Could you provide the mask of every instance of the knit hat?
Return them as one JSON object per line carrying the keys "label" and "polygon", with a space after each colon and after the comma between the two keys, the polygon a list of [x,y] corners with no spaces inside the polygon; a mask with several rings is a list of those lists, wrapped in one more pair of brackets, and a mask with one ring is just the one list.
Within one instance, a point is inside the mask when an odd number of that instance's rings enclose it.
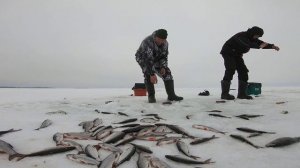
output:
{"label": "knit hat", "polygon": [[248,29],[247,31],[249,34],[249,35],[253,37],[255,35],[259,35],[260,37],[263,36],[264,32],[262,28],[255,26],[253,27]]}
{"label": "knit hat", "polygon": [[155,36],[161,38],[162,39],[166,39],[168,34],[167,35],[167,31],[164,29],[159,29],[155,31]]}

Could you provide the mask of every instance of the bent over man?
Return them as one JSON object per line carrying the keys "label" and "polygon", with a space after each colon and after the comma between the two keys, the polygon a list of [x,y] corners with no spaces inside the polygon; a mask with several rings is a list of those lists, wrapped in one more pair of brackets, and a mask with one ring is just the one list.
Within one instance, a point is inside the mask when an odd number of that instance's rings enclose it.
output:
{"label": "bent over man", "polygon": [[173,77],[169,68],[168,67],[168,52],[167,31],[164,29],[160,29],[153,32],[153,34],[145,38],[142,42],[135,55],[136,56],[136,60],[142,69],[144,76],[144,81],[147,89],[148,95],[148,103],[156,103],[155,94],[155,90],[154,86],[157,82],[157,75],[163,79],[166,91],[168,96],[168,100],[173,101],[179,101],[184,99],[176,95],[174,91],[174,82]]}
{"label": "bent over man", "polygon": [[236,70],[238,73],[238,81],[239,79],[238,88],[238,93],[237,98],[242,99],[252,99],[252,96],[247,95],[246,91],[248,83],[248,73],[249,71],[246,66],[243,59],[243,54],[247,53],[251,48],[258,49],[262,48],[263,49],[274,49],[279,52],[279,47],[275,46],[277,45],[267,43],[260,40],[258,38],[263,36],[264,32],[261,28],[255,26],[246,30],[248,31],[238,33],[233,36],[228,40],[224,44],[220,53],[224,59],[225,73],[222,81],[221,82],[222,93],[221,94],[221,99],[232,100],[236,98],[229,94],[230,86],[232,78]]}

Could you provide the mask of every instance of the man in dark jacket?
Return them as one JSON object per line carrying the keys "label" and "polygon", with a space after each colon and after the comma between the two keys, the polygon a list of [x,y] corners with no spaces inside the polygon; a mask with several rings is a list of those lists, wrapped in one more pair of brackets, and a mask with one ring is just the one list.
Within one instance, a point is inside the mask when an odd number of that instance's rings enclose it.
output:
{"label": "man in dark jacket", "polygon": [[247,95],[246,91],[248,83],[248,73],[249,71],[246,66],[243,59],[243,54],[248,52],[251,48],[258,49],[262,48],[263,49],[274,49],[279,52],[279,47],[275,46],[277,45],[267,43],[260,40],[258,38],[263,36],[264,32],[261,28],[255,26],[250,28],[245,32],[241,32],[236,34],[226,41],[222,48],[221,52],[220,52],[224,59],[225,70],[225,74],[221,82],[221,86],[222,90],[221,99],[232,100],[236,98],[229,94],[230,87],[231,81],[236,70],[237,70],[238,74],[239,83],[238,88],[238,93],[237,98],[244,99],[252,99],[252,96]]}
{"label": "man in dark jacket", "polygon": [[168,52],[167,31],[164,29],[160,29],[153,32],[153,34],[145,38],[142,42],[135,55],[136,56],[136,60],[142,69],[144,76],[144,81],[147,89],[148,95],[148,103],[156,103],[154,84],[158,83],[157,82],[157,78],[156,74],[163,79],[165,86],[166,91],[168,95],[168,100],[173,101],[179,101],[184,99],[176,95],[174,91],[174,84],[173,77],[169,68],[168,67]]}

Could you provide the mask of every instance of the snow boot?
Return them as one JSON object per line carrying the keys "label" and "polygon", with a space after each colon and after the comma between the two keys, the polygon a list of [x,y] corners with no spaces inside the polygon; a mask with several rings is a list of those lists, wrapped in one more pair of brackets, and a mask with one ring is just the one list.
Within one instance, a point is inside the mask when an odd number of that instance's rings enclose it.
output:
{"label": "snow boot", "polygon": [[173,101],[178,101],[183,100],[183,97],[181,97],[176,95],[174,89],[174,81],[172,80],[166,80],[168,81],[164,81],[166,91],[168,95],[168,100]]}
{"label": "snow boot", "polygon": [[148,102],[151,103],[156,103],[155,94],[154,84],[149,81],[149,82],[144,83],[146,84],[146,88],[148,93]]}
{"label": "snow boot", "polygon": [[246,90],[247,92],[247,89],[248,83],[243,81],[239,80],[238,87],[238,93],[237,98],[242,99],[249,99],[247,100],[253,99],[252,96],[247,95]]}
{"label": "snow boot", "polygon": [[235,98],[234,96],[229,94],[230,86],[231,82],[229,81],[222,80],[221,83],[222,92],[221,95],[221,99],[230,100],[234,100]]}

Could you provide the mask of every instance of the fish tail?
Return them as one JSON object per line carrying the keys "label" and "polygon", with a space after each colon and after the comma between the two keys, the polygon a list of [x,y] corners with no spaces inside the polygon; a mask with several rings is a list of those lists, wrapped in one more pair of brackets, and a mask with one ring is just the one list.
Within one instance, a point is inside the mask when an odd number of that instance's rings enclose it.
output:
{"label": "fish tail", "polygon": [[41,128],[38,128],[34,130],[39,130]]}
{"label": "fish tail", "polygon": [[212,162],[211,159],[208,159],[204,161],[203,164],[215,163],[216,162]]}
{"label": "fish tail", "polygon": [[26,157],[26,156],[22,154],[17,153],[15,154],[9,155],[9,161],[13,160],[14,158],[18,158],[17,161],[18,161]]}

